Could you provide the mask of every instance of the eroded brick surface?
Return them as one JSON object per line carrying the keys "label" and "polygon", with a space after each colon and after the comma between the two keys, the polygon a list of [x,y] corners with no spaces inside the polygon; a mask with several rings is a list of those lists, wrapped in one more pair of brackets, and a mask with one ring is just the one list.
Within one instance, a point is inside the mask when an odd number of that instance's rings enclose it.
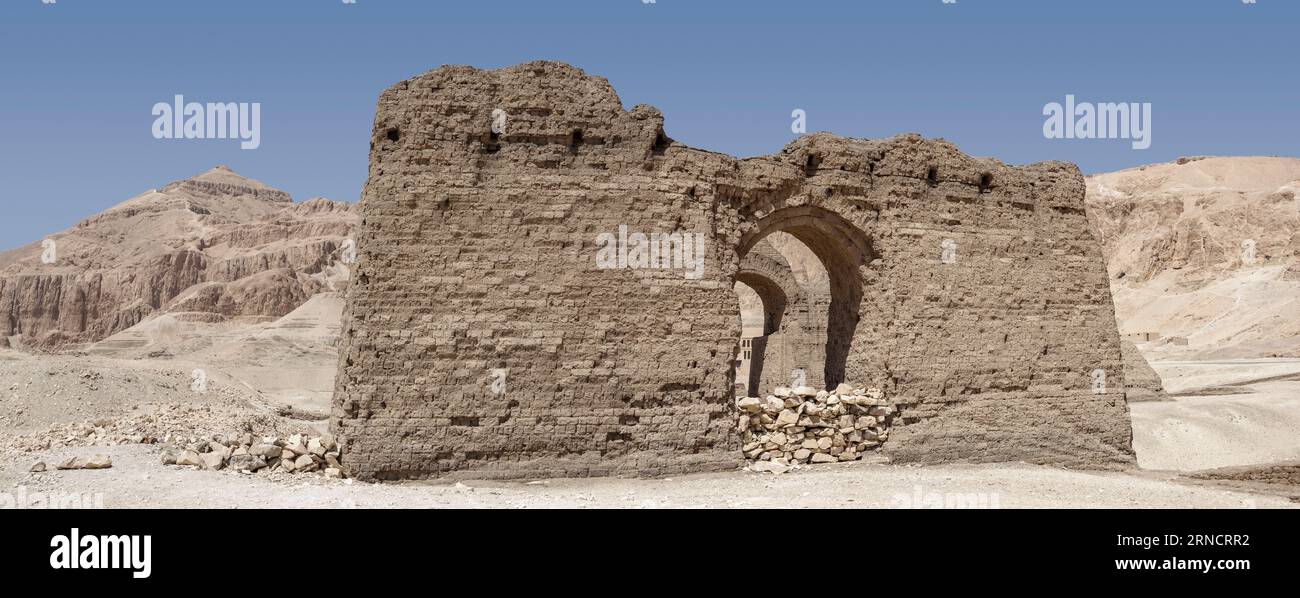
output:
{"label": "eroded brick surface", "polygon": [[[663,115],[648,105],[625,110],[608,82],[561,63],[536,62],[494,71],[446,66],[386,89],[378,103],[358,244],[359,258],[346,308],[332,423],[353,474],[365,479],[423,478],[448,474],[502,477],[671,474],[741,465],[731,373],[740,329],[734,279],[744,255],[773,230],[793,234],[820,256],[831,279],[824,383],[850,382],[881,387],[901,408],[886,451],[899,461],[1014,460],[1080,466],[1118,466],[1132,461],[1118,337],[1102,254],[1084,215],[1082,176],[1072,164],[1044,163],[1017,168],[964,155],[949,143],[910,136],[864,141],[823,134],[804,136],[772,156],[742,160],[677,144],[663,134]],[[704,277],[693,281],[680,269],[598,269],[597,236],[620,228],[647,233],[702,233],[706,239]],[[1108,392],[1098,394],[1089,375],[1098,368],[1108,372]],[[956,243],[955,261],[940,259],[945,238]],[[507,115],[500,133],[493,133],[494,109]]]}

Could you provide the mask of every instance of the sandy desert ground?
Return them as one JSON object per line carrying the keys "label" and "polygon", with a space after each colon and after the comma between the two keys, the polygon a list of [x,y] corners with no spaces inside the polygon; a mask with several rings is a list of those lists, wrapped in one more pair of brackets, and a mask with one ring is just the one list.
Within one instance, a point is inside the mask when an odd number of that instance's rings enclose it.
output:
{"label": "sandy desert ground", "polygon": [[1173,400],[1130,404],[1134,431],[1134,446],[1142,468],[1187,471],[1300,460],[1300,360],[1288,359],[1234,360],[1207,362],[1157,362],[1153,364],[1174,394]]}
{"label": "sandy desert ground", "polygon": [[[871,462],[819,465],[779,475],[738,470],[661,479],[578,479],[507,482],[469,480],[381,485],[307,475],[237,473],[161,465],[158,445],[76,446],[82,442],[48,432],[76,422],[136,421],[180,410],[165,423],[177,435],[199,435],[246,427],[263,434],[322,431],[324,421],[298,418],[304,411],[288,410],[244,381],[214,368],[207,393],[195,393],[188,387],[194,362],[160,363],[156,360],[122,360],[96,355],[36,355],[0,350],[0,383],[6,416],[0,426],[0,499],[37,506],[52,499],[113,508],[273,508],[470,507],[554,508],[829,507],[1003,507],[1283,508],[1300,506],[1298,486],[1201,480],[1192,471],[1300,458],[1294,441],[1300,428],[1300,380],[1275,379],[1279,371],[1300,371],[1300,359],[1290,363],[1232,363],[1192,364],[1157,365],[1157,369],[1175,372],[1171,380],[1194,380],[1201,388],[1236,383],[1244,394],[1175,396],[1173,400],[1132,404],[1136,448],[1141,469],[1122,472],[1073,471],[1025,464],[902,466]],[[111,469],[55,471],[52,465],[71,455],[107,454],[114,461]],[[51,465],[50,471],[32,474],[28,470],[37,460]],[[40,448],[53,437],[55,447]],[[1251,377],[1269,380],[1250,384]]]}
{"label": "sandy desert ground", "polygon": [[199,471],[158,465],[156,449],[140,445],[111,447],[107,452],[114,460],[113,469],[27,474],[8,467],[0,473],[0,485],[12,489],[23,485],[28,495],[79,496],[108,508],[136,507],[181,508],[657,508],[785,508],[789,507],[882,508],[1043,508],[1051,507],[1116,508],[1282,508],[1298,506],[1284,497],[1187,481],[1166,473],[1081,472],[1019,464],[906,467],[859,462],[826,465],[780,475],[739,471],[656,479],[568,479],[527,482],[464,481],[431,483],[370,484],[305,476],[274,478],[221,471]]}

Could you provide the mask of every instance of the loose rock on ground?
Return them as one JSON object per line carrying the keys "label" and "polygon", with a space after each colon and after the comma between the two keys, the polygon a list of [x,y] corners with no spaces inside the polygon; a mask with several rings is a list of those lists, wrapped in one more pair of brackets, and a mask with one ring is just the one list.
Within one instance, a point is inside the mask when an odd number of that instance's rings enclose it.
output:
{"label": "loose rock on ground", "polygon": [[188,466],[208,470],[220,470],[227,469],[245,473],[270,472],[274,471],[301,474],[318,472],[326,477],[345,478],[348,472],[341,462],[340,448],[332,435],[327,434],[313,438],[299,433],[283,439],[274,436],[257,437],[250,433],[227,436],[218,434],[206,439],[168,446],[162,451],[162,462],[166,465]]}
{"label": "loose rock on ground", "polygon": [[888,437],[891,422],[897,410],[879,389],[855,389],[847,384],[841,384],[832,392],[805,387],[777,388],[767,398],[747,397],[736,400],[740,412],[738,426],[743,436],[743,454],[751,461],[750,470],[782,473],[798,465],[859,460],[864,453],[878,449]]}

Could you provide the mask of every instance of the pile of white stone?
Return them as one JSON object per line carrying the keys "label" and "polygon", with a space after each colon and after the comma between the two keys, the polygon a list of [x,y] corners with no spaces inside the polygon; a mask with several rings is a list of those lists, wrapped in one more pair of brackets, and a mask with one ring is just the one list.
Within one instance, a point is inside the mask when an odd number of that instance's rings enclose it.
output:
{"label": "pile of white stone", "polygon": [[183,446],[168,447],[163,451],[162,462],[167,465],[190,466],[208,470],[227,469],[246,473],[265,472],[303,473],[320,472],[327,477],[342,478],[348,474],[340,461],[340,450],[334,437],[328,434],[317,437],[295,434],[285,439],[274,437],[255,437],[251,432],[232,436],[214,435],[210,439],[192,441]]}
{"label": "pile of white stone", "polygon": [[797,464],[822,463],[858,460],[865,452],[877,449],[888,437],[891,422],[896,410],[879,389],[855,389],[847,384],[841,384],[832,392],[807,387],[777,388],[764,399],[750,397],[738,399],[739,429],[743,436],[743,451],[746,458],[753,461],[750,468],[757,471],[783,472]]}

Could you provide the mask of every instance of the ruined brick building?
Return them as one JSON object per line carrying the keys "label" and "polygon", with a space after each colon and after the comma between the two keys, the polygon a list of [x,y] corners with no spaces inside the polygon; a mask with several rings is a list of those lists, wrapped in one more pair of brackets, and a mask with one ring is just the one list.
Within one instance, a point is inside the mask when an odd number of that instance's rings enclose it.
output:
{"label": "ruined brick building", "polygon": [[[536,62],[493,71],[447,66],[397,84],[379,97],[358,239],[358,260],[346,310],[332,424],[355,476],[377,479],[423,478],[447,474],[504,477],[667,474],[740,465],[732,384],[740,327],[736,280],[764,289],[773,332],[796,325],[819,329],[819,367],[809,382],[882,387],[900,406],[900,417],[884,451],[897,462],[1018,461],[1103,468],[1132,462],[1131,437],[1119,341],[1101,250],[1084,215],[1084,181],[1075,166],[1057,162],[1017,167],[964,155],[949,143],[907,135],[879,141],[820,134],[802,136],[775,155],[743,159],[687,147],[666,136],[661,112],[645,104],[626,110],[608,82],[561,63]],[[794,236],[818,256],[830,280],[822,305],[789,287],[773,257],[755,247],[777,230]],[[611,235],[678,234],[670,255],[693,234],[703,240],[702,275],[693,278],[688,264],[654,262],[622,254],[615,267],[600,261]],[[1105,387],[1094,386],[1096,369],[1110,376]]]}

